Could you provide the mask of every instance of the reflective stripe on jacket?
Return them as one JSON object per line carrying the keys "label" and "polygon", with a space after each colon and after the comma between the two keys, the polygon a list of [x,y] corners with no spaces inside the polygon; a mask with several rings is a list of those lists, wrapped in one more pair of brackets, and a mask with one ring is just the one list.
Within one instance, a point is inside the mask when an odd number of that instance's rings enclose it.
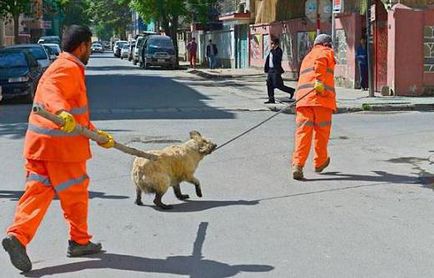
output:
{"label": "reflective stripe on jacket", "polygon": [[304,57],[300,70],[300,74],[297,87],[296,96],[296,100],[313,90],[315,81],[317,80],[323,83],[325,90],[322,95],[316,94],[314,91],[304,98],[297,102],[296,107],[313,106],[319,106],[336,110],[336,97],[334,81],[334,76],[335,62],[333,49],[321,45],[317,45]]}
{"label": "reflective stripe on jacket", "polygon": [[[89,119],[88,102],[85,83],[84,66],[76,57],[71,54],[64,52],[59,57],[46,71],[40,79],[34,99],[34,103],[42,106],[48,111],[52,113],[56,113],[62,110],[67,111],[73,115],[77,123],[89,128],[94,129]],[[91,156],[90,148],[88,139],[75,133],[68,133],[61,131],[57,125],[46,119],[31,112],[29,119],[29,123],[25,139],[24,148],[24,157],[28,159],[49,161],[70,162],[78,162],[88,160]]]}

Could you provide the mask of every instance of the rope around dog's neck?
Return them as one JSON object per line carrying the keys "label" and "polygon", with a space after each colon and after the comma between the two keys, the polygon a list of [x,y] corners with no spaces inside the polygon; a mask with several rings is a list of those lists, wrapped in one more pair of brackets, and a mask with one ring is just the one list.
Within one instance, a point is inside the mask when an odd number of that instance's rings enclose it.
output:
{"label": "rope around dog's neck", "polygon": [[265,123],[278,115],[283,112],[287,109],[295,105],[301,100],[311,93],[315,91],[315,88],[304,95],[302,97],[283,108],[273,115],[271,116],[259,123],[249,129],[238,135],[229,140],[215,148],[214,152],[215,151],[219,149],[232,142],[248,133],[257,128]]}

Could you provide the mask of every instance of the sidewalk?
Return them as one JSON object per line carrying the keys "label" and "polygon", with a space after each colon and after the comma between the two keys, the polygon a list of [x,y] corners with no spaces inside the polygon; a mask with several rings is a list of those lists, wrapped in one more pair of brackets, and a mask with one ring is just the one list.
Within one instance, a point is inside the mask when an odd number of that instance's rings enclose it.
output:
{"label": "sidewalk", "polygon": [[[375,93],[375,97],[368,97],[369,92],[356,89],[352,89],[337,87],[336,89],[337,97],[338,113],[342,113],[364,111],[434,111],[434,97],[410,97],[388,96],[383,96],[379,93]],[[264,95],[266,95],[265,81],[266,75],[259,69],[254,68],[242,69],[211,69],[197,68],[195,69],[188,69],[187,72],[208,79],[240,81],[247,80],[251,83],[262,84]],[[279,98],[279,90],[276,90],[276,99],[282,102],[274,105],[263,105],[272,110],[279,110],[287,105],[286,101],[287,97]],[[285,84],[292,87],[296,87],[296,82],[285,80]]]}

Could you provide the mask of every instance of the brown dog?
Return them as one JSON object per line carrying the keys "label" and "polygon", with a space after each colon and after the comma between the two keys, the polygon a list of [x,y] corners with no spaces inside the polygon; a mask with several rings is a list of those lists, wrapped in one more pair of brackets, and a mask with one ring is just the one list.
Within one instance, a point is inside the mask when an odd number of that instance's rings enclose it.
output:
{"label": "brown dog", "polygon": [[197,131],[190,131],[190,140],[182,144],[170,146],[160,150],[148,151],[158,156],[157,160],[153,161],[140,157],[136,157],[133,163],[132,172],[132,179],[136,186],[136,198],[135,203],[138,205],[143,205],[141,198],[142,191],[146,193],[155,193],[154,204],[163,209],[169,209],[173,206],[163,204],[161,199],[171,185],[178,200],[184,200],[190,197],[181,193],[180,186],[181,182],[186,181],[195,185],[196,193],[198,197],[202,197],[202,194],[199,180],[194,177],[194,173],[197,168],[199,163],[205,156],[209,154],[218,146],[205,138]]}

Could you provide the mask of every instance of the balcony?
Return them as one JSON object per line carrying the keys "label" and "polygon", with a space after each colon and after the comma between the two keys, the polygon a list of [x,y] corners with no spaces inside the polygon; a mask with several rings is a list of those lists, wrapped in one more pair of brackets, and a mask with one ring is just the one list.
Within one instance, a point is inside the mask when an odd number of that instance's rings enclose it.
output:
{"label": "balcony", "polygon": [[234,22],[237,24],[245,24],[250,23],[251,19],[251,14],[249,10],[246,6],[247,5],[246,0],[226,0],[228,1],[223,1],[219,3],[219,11],[220,13],[219,20],[226,22]]}

